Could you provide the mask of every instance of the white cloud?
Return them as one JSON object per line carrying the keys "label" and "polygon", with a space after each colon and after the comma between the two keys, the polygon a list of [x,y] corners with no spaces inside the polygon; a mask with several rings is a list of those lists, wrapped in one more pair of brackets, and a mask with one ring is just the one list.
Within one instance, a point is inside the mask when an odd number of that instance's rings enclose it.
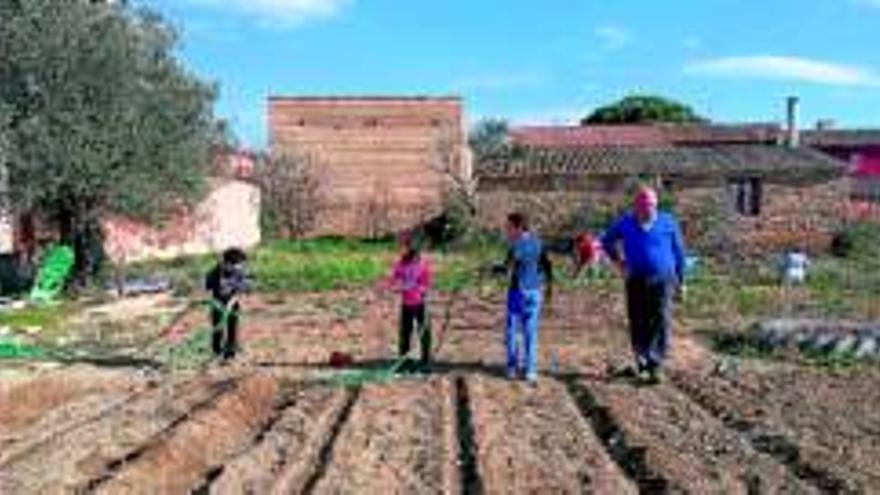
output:
{"label": "white cloud", "polygon": [[296,25],[311,19],[333,17],[354,0],[186,0],[191,3],[205,5],[215,8],[233,10],[240,13],[252,16],[270,24],[287,26]]}
{"label": "white cloud", "polygon": [[632,42],[633,34],[628,30],[618,26],[610,25],[598,26],[594,31],[594,34],[606,49],[611,50],[618,50],[627,46]]}
{"label": "white cloud", "polygon": [[842,86],[880,86],[880,74],[868,67],[848,65],[803,58],[768,55],[758,55],[756,56],[727,57],[694,62],[685,65],[684,70],[687,74],[730,78],[783,80]]}

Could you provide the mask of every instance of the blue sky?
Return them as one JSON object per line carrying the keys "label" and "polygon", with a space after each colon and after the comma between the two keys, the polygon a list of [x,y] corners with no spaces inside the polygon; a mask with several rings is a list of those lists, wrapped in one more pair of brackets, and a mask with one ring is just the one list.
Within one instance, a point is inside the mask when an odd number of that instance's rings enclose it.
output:
{"label": "blue sky", "polygon": [[380,94],[463,95],[470,121],[494,115],[518,123],[571,123],[597,106],[634,92],[652,92],[679,98],[716,121],[782,121],[785,95],[801,95],[803,125],[810,125],[820,118],[833,118],[842,126],[880,126],[880,0],[286,0],[142,0],[161,12],[182,31],[181,55],[197,74],[220,85],[219,115],[229,120],[244,145],[260,148],[266,144],[266,96],[271,95]]}

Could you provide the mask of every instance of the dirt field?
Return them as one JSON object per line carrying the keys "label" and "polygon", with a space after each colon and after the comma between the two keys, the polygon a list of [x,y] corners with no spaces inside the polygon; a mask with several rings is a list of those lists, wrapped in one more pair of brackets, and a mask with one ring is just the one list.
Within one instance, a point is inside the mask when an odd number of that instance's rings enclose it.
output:
{"label": "dirt field", "polygon": [[[246,302],[243,355],[231,366],[212,365],[191,371],[161,372],[118,362],[114,366],[78,364],[31,371],[0,387],[0,493],[224,493],[615,493],[880,493],[880,370],[869,366],[835,371],[767,361],[734,360],[714,354],[684,328],[677,330],[667,381],[655,387],[641,386],[615,372],[629,361],[619,295],[587,293],[559,293],[544,322],[541,339],[542,377],[536,387],[502,378],[501,300],[497,294],[456,298],[447,324],[442,299],[435,302],[434,325],[440,351],[434,374],[346,388],[327,383],[324,364],[333,349],[351,353],[360,365],[382,366],[393,355],[397,312],[391,303],[359,292],[301,296],[258,296]],[[164,330],[169,339],[201,323],[201,315],[193,312]],[[154,333],[129,340],[155,341],[161,331]]]}

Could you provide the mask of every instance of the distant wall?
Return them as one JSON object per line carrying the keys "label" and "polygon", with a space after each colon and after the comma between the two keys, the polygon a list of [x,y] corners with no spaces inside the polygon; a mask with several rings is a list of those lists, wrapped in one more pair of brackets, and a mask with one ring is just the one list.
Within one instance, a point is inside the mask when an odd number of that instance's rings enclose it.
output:
{"label": "distant wall", "polygon": [[[829,248],[833,233],[842,225],[849,205],[848,194],[850,182],[847,178],[816,184],[764,184],[760,215],[746,217],[735,210],[734,193],[725,182],[678,185],[673,184],[664,194],[673,198],[688,244],[701,250],[733,249],[738,256],[783,250],[793,245],[802,246],[815,252]],[[477,196],[479,222],[485,227],[495,229],[503,228],[507,212],[520,211],[528,214],[535,228],[548,237],[567,237],[588,226],[595,228],[607,226],[607,219],[618,215],[628,207],[627,189],[628,181],[622,180],[595,182],[579,191],[506,190],[499,184],[481,184]]]}
{"label": "distant wall", "polygon": [[196,255],[217,252],[229,247],[252,248],[260,243],[260,190],[255,186],[245,181],[231,180],[215,183],[211,193],[189,214],[179,216],[168,222],[161,228],[156,228],[124,218],[109,219],[104,223],[105,235],[105,248],[112,261],[126,263],[154,259],[169,259],[186,255]]}
{"label": "distant wall", "polygon": [[409,227],[441,212],[443,191],[449,186],[449,174],[470,178],[471,173],[465,139],[461,102],[455,98],[272,98],[269,102],[269,124],[272,154],[288,153],[305,157],[312,164],[320,184],[322,201],[313,235],[375,235]]}

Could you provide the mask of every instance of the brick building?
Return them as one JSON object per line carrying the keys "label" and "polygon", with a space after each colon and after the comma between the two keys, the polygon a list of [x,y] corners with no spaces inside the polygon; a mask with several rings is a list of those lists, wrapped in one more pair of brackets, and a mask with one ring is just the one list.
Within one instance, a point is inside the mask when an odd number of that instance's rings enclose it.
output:
{"label": "brick building", "polygon": [[804,144],[822,151],[849,163],[853,180],[852,199],[856,201],[876,204],[880,202],[880,129],[829,129],[825,128],[802,132]]}
{"label": "brick building", "polygon": [[565,236],[584,228],[600,228],[626,207],[628,188],[639,179],[657,183],[668,200],[674,201],[690,244],[704,251],[719,250],[743,254],[756,251],[774,251],[797,245],[816,250],[828,246],[846,207],[849,188],[846,163],[814,149],[790,144],[778,125],[652,125],[513,128],[510,134],[510,153],[475,164],[481,220],[489,225],[501,225],[504,213],[514,208],[530,212],[537,226],[551,236]]}
{"label": "brick building", "polygon": [[309,162],[320,186],[320,204],[315,228],[311,235],[343,235],[374,236],[410,227],[426,221],[441,212],[444,194],[453,176],[469,181],[471,172],[466,143],[461,100],[454,97],[271,97],[267,103],[271,154],[291,154]]}

